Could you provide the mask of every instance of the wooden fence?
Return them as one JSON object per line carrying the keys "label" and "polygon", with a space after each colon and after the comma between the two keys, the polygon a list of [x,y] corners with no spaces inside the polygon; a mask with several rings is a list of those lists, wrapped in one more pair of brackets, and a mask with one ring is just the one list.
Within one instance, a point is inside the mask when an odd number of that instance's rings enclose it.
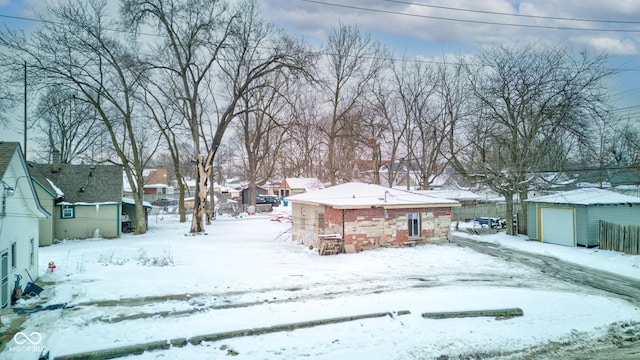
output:
{"label": "wooden fence", "polygon": [[599,223],[599,248],[605,250],[611,250],[633,255],[640,254],[640,226],[630,225],[620,225],[606,222],[601,220]]}
{"label": "wooden fence", "polygon": [[[506,205],[502,204],[497,204],[491,203],[489,204],[484,204],[464,205],[460,207],[456,207],[452,208],[452,216],[451,221],[465,221],[465,219],[473,219],[477,217],[504,217],[506,212]],[[518,205],[514,205],[514,210],[519,209]]]}

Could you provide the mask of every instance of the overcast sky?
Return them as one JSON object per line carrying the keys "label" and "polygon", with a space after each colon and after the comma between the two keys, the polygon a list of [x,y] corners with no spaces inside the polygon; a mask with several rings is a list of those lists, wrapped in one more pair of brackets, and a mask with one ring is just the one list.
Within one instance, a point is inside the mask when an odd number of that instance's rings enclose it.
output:
{"label": "overcast sky", "polygon": [[[605,53],[611,57],[611,65],[626,69],[611,84],[611,96],[618,101],[619,111],[640,117],[640,0],[536,0],[526,1],[504,0],[317,0],[257,0],[264,9],[264,16],[286,30],[290,35],[303,38],[314,45],[320,45],[326,38],[327,33],[340,22],[351,25],[357,24],[362,32],[369,33],[399,56],[403,54],[437,57],[453,54],[477,53],[482,48],[498,44],[511,43],[544,43],[562,44],[574,50],[586,50],[593,54]],[[35,24],[26,20],[8,18],[7,16],[35,17],[34,13],[44,9],[45,0],[0,0],[0,24],[12,27],[27,27]]]}

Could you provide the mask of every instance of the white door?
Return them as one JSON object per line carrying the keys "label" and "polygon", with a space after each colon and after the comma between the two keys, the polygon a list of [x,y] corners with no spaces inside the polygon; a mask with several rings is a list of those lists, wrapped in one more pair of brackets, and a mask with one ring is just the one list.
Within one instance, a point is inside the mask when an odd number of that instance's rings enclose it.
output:
{"label": "white door", "polygon": [[540,220],[541,240],[542,242],[569,246],[576,246],[574,230],[574,218],[573,209],[547,208],[540,208]]}
{"label": "white door", "polygon": [[0,308],[8,307],[9,303],[9,275],[8,256],[8,252],[3,252],[0,256]]}

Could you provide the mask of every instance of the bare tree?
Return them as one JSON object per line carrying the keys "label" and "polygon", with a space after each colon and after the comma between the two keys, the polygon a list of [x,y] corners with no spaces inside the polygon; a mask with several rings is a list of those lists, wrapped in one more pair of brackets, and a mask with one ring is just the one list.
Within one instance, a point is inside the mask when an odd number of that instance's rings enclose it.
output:
{"label": "bare tree", "polygon": [[282,116],[284,108],[288,105],[283,98],[282,90],[285,86],[286,80],[282,74],[276,72],[264,78],[270,85],[258,88],[244,96],[239,105],[240,112],[236,126],[237,140],[240,150],[243,155],[243,168],[245,172],[245,178],[248,183],[248,199],[250,205],[255,205],[257,193],[257,186],[264,184],[275,175],[277,160],[284,142],[283,134],[287,131],[285,120]]}
{"label": "bare tree", "polygon": [[[161,135],[168,150],[168,154],[171,162],[170,167],[177,185],[179,194],[178,209],[180,222],[186,222],[186,209],[184,200],[188,190],[183,174],[187,173],[183,165],[186,158],[180,154],[186,153],[190,153],[191,146],[187,146],[187,139],[191,138],[189,128],[185,123],[181,106],[175,95],[171,90],[176,88],[161,85],[171,81],[162,75],[158,75],[159,80],[150,79],[144,83],[140,98],[147,110],[144,114],[155,124]],[[168,80],[164,83],[162,79]]]}
{"label": "bare tree", "polygon": [[[258,6],[251,0],[238,3],[236,8],[229,10],[222,2],[201,0],[187,1],[152,0],[142,1],[125,0],[123,14],[131,16],[136,24],[152,18],[166,38],[167,61],[154,66],[168,72],[177,79],[173,83],[175,95],[181,103],[182,115],[189,127],[194,145],[194,160],[197,164],[195,201],[191,232],[200,232],[204,230],[207,183],[212,177],[214,159],[228,126],[236,116],[236,107],[240,99],[257,84],[262,77],[272,72],[287,69],[305,70],[309,65],[300,60],[307,52],[294,42],[275,34],[266,35],[259,31],[262,23]],[[215,67],[226,78],[224,101],[214,100],[218,103],[226,103],[209,119],[203,98],[221,89],[212,83],[214,77],[211,73]],[[211,124],[211,134],[204,133],[207,124]]]}
{"label": "bare tree", "polygon": [[24,87],[25,76],[23,63],[20,59],[15,57],[12,54],[6,53],[0,53],[0,81],[3,85],[0,89],[0,126],[7,126],[9,123],[7,116],[14,108],[18,102],[19,93]]}
{"label": "bare tree", "polygon": [[[372,144],[374,155],[376,151],[380,154],[373,156],[374,160],[379,157],[382,161],[382,154],[381,147],[385,146],[385,151],[388,155],[388,162],[386,165],[374,163],[374,171],[378,172],[380,169],[384,169],[386,174],[386,186],[393,187],[395,183],[400,167],[395,165],[406,147],[401,148],[403,139],[404,139],[408,130],[409,118],[403,114],[402,103],[398,94],[398,85],[396,81],[395,71],[391,70],[390,74],[378,74],[371,83],[372,89],[370,90],[372,95],[369,101],[373,118],[379,118],[378,126],[375,127],[380,130],[373,132],[378,136],[373,138],[374,143]],[[393,67],[398,66],[394,62]]]}
{"label": "bare tree", "polygon": [[95,108],[77,96],[75,92],[53,84],[40,99],[36,110],[38,120],[35,126],[39,131],[35,138],[41,144],[46,144],[50,161],[54,157],[53,161],[61,163],[69,163],[77,159],[92,161],[91,151],[94,145],[99,139],[102,132],[101,120],[96,116]]}
{"label": "bare tree", "polygon": [[369,36],[361,34],[358,28],[354,26],[348,26],[341,23],[337,28],[332,29],[327,42],[325,51],[327,58],[324,88],[329,97],[330,111],[330,122],[326,131],[328,142],[328,161],[329,180],[333,186],[337,183],[340,164],[338,157],[346,153],[338,146],[353,143],[343,138],[354,136],[348,130],[354,128],[353,120],[357,120],[359,116],[353,113],[357,108],[370,80],[387,65],[388,57],[382,47]]}
{"label": "bare tree", "polygon": [[[210,73],[216,64],[216,60],[230,32],[230,28],[234,18],[223,1],[193,0],[187,1],[155,0],[139,1],[123,0],[122,14],[131,20],[133,25],[140,26],[147,21],[156,26],[164,41],[155,48],[161,56],[156,60],[149,58],[157,72],[166,72],[163,77],[169,81],[156,87],[158,93],[164,93],[164,105],[176,107],[190,132],[193,145],[192,160],[198,163],[196,175],[196,197],[191,228],[191,232],[200,232],[204,230],[202,221],[205,210],[207,183],[209,177],[208,164],[204,161],[212,161],[207,154],[201,154],[206,148],[200,144],[204,135],[201,131],[203,118],[206,114],[203,108],[202,96],[206,94],[210,85],[207,81],[210,77]],[[174,164],[176,178],[181,180],[180,167],[175,165],[180,162],[177,158],[180,152],[174,152]],[[181,208],[184,212],[184,185],[179,182]],[[176,144],[172,135],[167,133],[167,140],[175,151]],[[223,120],[218,126],[223,134],[228,124]],[[172,127],[166,127],[168,132]],[[164,89],[167,84],[169,89]],[[210,149],[205,151],[211,153]]]}
{"label": "bare tree", "polygon": [[[464,133],[468,146],[456,156],[456,168],[469,177],[485,185],[506,198],[506,218],[510,220],[513,213],[514,196],[518,194],[521,201],[527,199],[527,193],[549,179],[544,176],[542,170],[560,170],[566,162],[567,151],[563,146],[568,139],[586,139],[587,122],[592,113],[592,105],[605,101],[603,82],[613,72],[605,68],[605,58],[600,56],[591,58],[584,54],[574,58],[565,49],[533,46],[515,48],[499,47],[480,54],[478,66],[469,65],[467,69],[473,94],[477,102],[476,114],[467,124]],[[519,231],[526,233],[526,207],[523,202],[520,212]],[[507,221],[508,234],[515,234],[511,221]]]}
{"label": "bare tree", "polygon": [[620,166],[636,166],[640,165],[640,129],[629,122],[618,126],[617,131],[611,133],[612,141],[608,150],[612,160],[611,163]]}
{"label": "bare tree", "polygon": [[428,105],[427,116],[421,118],[417,125],[421,147],[415,147],[421,151],[416,156],[420,164],[421,178],[421,185],[422,189],[428,189],[435,179],[446,172],[454,151],[450,144],[459,122],[468,116],[468,101],[469,95],[462,77],[461,66],[444,62],[438,64],[431,77],[423,76],[429,78],[434,84],[432,96],[428,96]]}
{"label": "bare tree", "polygon": [[[404,132],[407,136],[404,140],[407,150],[407,169],[414,169],[411,162],[415,159],[420,178],[417,179],[421,188],[427,189],[435,177],[443,172],[446,166],[446,159],[442,155],[442,150],[446,142],[446,136],[449,132],[447,118],[440,116],[441,108],[435,101],[436,78],[435,71],[430,64],[420,61],[401,61],[399,67],[394,70],[396,91],[404,119],[403,124],[408,127]],[[406,185],[409,186],[409,178]]]}
{"label": "bare tree", "polygon": [[289,91],[287,98],[291,105],[285,109],[288,113],[287,130],[284,136],[283,150],[279,157],[280,161],[279,167],[284,177],[295,177],[306,176],[323,178],[325,175],[320,166],[325,158],[326,150],[326,143],[322,128],[324,127],[323,119],[321,115],[320,105],[321,101],[317,97],[317,88],[312,87],[308,84],[297,84],[296,88]]}
{"label": "bare tree", "polygon": [[50,18],[44,19],[42,27],[28,39],[15,33],[3,33],[0,37],[0,44],[26,58],[34,77],[50,83],[59,83],[77,91],[78,97],[85,103],[93,106],[97,117],[102,121],[105,131],[109,136],[117,157],[114,161],[122,165],[135,199],[137,223],[134,233],[139,234],[147,231],[143,203],[143,172],[144,164],[153,153],[157,144],[157,139],[149,138],[143,140],[140,138],[152,135],[136,114],[134,94],[137,89],[138,83],[145,69],[140,66],[133,52],[137,47],[135,39],[122,37],[125,33],[117,31],[120,27],[116,22],[110,20],[105,1],[91,0],[86,3],[68,3],[49,9]]}
{"label": "bare tree", "polygon": [[267,93],[279,90],[273,84],[274,79],[285,78],[292,81],[298,78],[310,78],[310,70],[314,65],[315,57],[305,49],[303,45],[288,38],[272,24],[265,22],[261,17],[259,8],[253,0],[240,4],[238,11],[239,17],[231,28],[231,33],[218,61],[226,89],[231,93],[227,95],[228,104],[220,116],[219,123],[225,127],[217,126],[205,164],[210,164],[221,142],[224,132],[230,121],[241,113],[247,113],[238,105],[241,100],[251,98],[252,94],[260,94],[263,88],[271,88]]}

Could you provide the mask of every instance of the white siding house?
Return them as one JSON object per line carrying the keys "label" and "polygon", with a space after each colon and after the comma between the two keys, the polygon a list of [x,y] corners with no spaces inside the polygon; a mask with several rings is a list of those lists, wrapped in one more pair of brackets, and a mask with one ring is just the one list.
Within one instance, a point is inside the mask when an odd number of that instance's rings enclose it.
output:
{"label": "white siding house", "polygon": [[[40,205],[29,174],[19,143],[15,142],[0,142],[0,274],[0,308],[9,308],[16,275],[20,275],[25,279],[29,278],[27,272],[35,279],[38,275],[38,254],[39,220],[50,216]],[[24,281],[21,285],[25,285]]]}

